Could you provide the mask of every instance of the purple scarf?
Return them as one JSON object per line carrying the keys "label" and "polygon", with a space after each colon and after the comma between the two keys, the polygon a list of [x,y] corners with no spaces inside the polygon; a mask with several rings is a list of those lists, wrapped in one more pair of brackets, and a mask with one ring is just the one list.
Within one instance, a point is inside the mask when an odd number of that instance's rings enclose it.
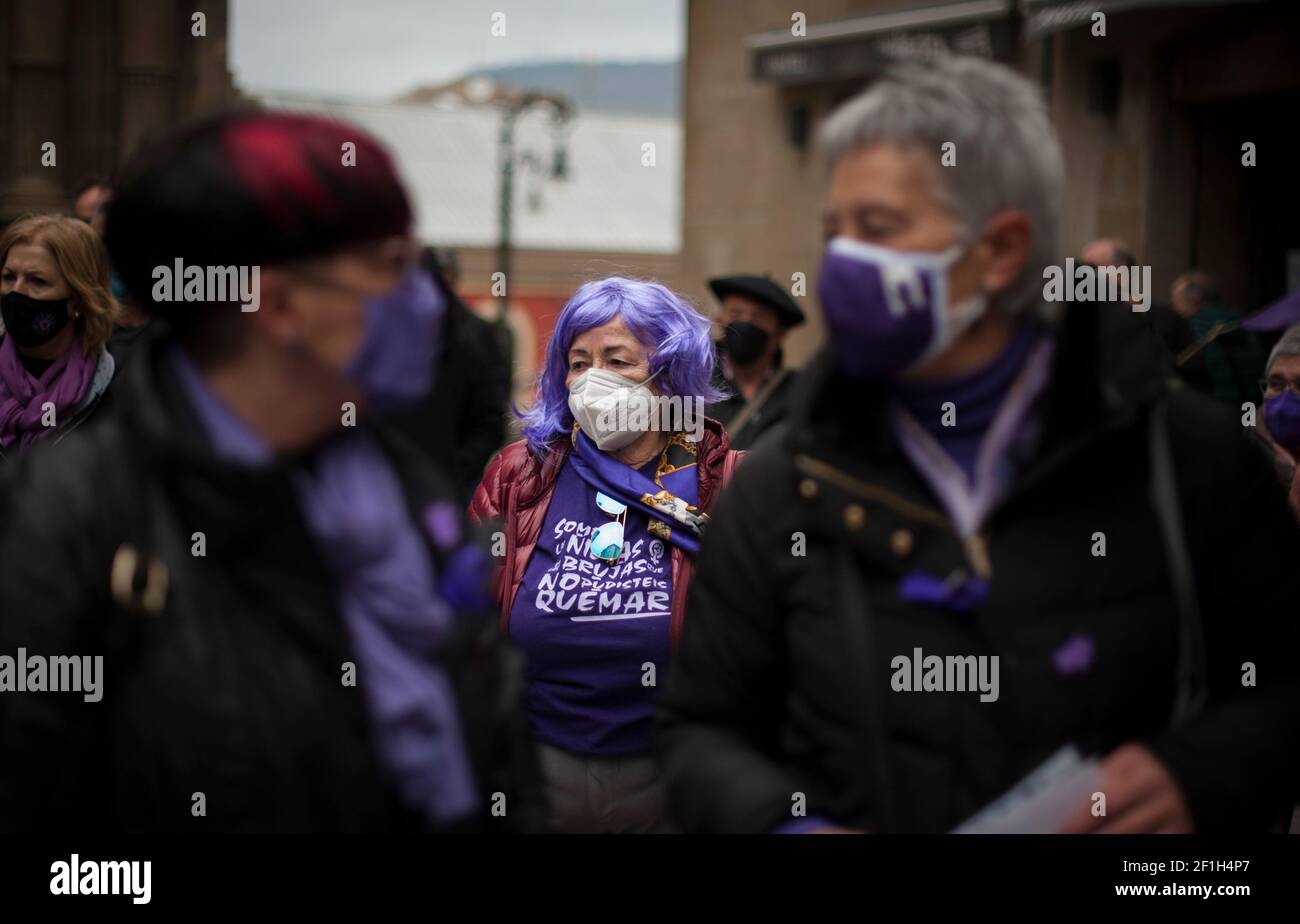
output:
{"label": "purple scarf", "polygon": [[[669,542],[693,556],[698,554],[703,528],[708,522],[707,515],[696,512],[685,512],[680,520],[647,504],[643,499],[647,495],[668,493],[643,474],[598,449],[586,434],[577,429],[574,441],[575,451],[567,458],[574,470],[584,481],[597,490],[610,495],[669,527]],[[692,471],[693,478],[698,476]]]}
{"label": "purple scarf", "polygon": [[42,425],[47,403],[53,404],[55,425],[62,423],[66,414],[74,410],[85,395],[93,379],[98,357],[85,355],[80,334],[65,353],[54,361],[38,379],[25,368],[11,336],[0,339],[0,447],[8,448],[16,443],[21,447],[27,447],[48,435],[55,428]]}
{"label": "purple scarf", "polygon": [[409,520],[400,483],[378,446],[359,433],[338,436],[321,451],[314,470],[301,472],[296,479],[297,494],[306,520],[340,582],[343,614],[359,658],[359,684],[368,707],[381,762],[405,801],[441,823],[452,823],[474,813],[479,803],[469,758],[465,750],[454,688],[437,660],[455,614],[439,596],[420,536]]}
{"label": "purple scarf", "polygon": [[[361,432],[341,434],[320,449],[313,468],[295,473],[295,489],[308,527],[333,570],[341,591],[341,609],[358,661],[358,681],[368,712],[380,763],[396,787],[403,802],[439,822],[451,824],[475,812],[479,798],[464,743],[455,692],[436,655],[455,615],[438,593],[431,563],[407,508],[399,480],[378,446]],[[193,362],[177,348],[170,360],[217,453],[251,467],[272,463],[276,453],[209,389]],[[442,540],[459,524],[438,523]]]}

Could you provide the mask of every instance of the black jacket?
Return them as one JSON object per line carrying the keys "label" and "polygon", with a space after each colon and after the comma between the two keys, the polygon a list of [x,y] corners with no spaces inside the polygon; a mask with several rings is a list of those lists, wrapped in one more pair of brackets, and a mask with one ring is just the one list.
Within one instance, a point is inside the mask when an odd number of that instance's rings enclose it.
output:
{"label": "black jacket", "polygon": [[[136,357],[119,384],[119,414],[26,455],[0,507],[0,654],[103,655],[102,702],[86,704],[80,694],[0,693],[0,829],[170,831],[415,831],[424,827],[398,805],[374,758],[362,686],[342,684],[342,665],[356,660],[339,608],[335,582],[299,511],[287,463],[263,472],[230,466],[211,452],[154,341]],[[500,639],[492,613],[462,613],[442,658],[455,686],[485,814],[469,828],[533,830],[541,816],[540,788],[522,706],[521,659]],[[377,432],[415,512],[451,492],[417,455]],[[132,595],[111,577],[138,552]],[[494,792],[506,794],[504,819],[488,815]],[[149,613],[149,591],[166,589],[162,612]],[[206,796],[206,818],[191,815],[193,793]],[[440,566],[451,552],[429,541],[430,556]],[[191,554],[196,531],[205,534],[206,556]]]}
{"label": "black jacket", "polygon": [[[926,483],[905,458],[884,418],[884,393],[841,376],[824,354],[805,373],[790,422],[754,448],[715,510],[692,585],[684,635],[660,706],[657,745],[670,784],[676,818],[687,830],[757,832],[788,822],[802,792],[808,816],[878,831],[946,832],[990,802],[1066,743],[1100,755],[1130,740],[1145,743],[1167,765],[1188,799],[1198,830],[1263,829],[1288,812],[1300,782],[1300,694],[1296,670],[1294,570],[1300,559],[1300,541],[1266,459],[1244,438],[1236,413],[1185,388],[1168,388],[1160,355],[1138,355],[1153,341],[1132,336],[1132,321],[1115,314],[1124,330],[1097,333],[1105,306],[1086,305],[1066,316],[1041,416],[1043,429],[1035,456],[974,540],[962,542]],[[987,704],[975,693],[894,692],[892,659],[918,648],[926,655],[998,655],[1001,696]],[[937,575],[991,571],[991,597],[969,616],[900,601],[897,582],[915,568]],[[1051,655],[1076,636],[1094,645],[1092,668],[1074,673],[1056,670]],[[1209,696],[1194,718],[1172,725],[1175,708]],[[1242,686],[1244,661],[1254,664],[1258,686]],[[1098,531],[1107,536],[1106,556],[1092,555]],[[1191,578],[1176,580],[1179,561],[1189,561]],[[1152,465],[1162,451],[1172,464]]]}
{"label": "black jacket", "polygon": [[490,458],[505,442],[511,383],[509,363],[502,350],[497,326],[477,316],[453,292],[438,280],[448,301],[442,349],[432,391],[424,400],[387,416],[386,421],[453,479],[463,505],[467,504]]}
{"label": "black jacket", "polygon": [[720,377],[719,384],[733,394],[722,401],[707,405],[705,409],[705,415],[719,420],[727,430],[730,445],[735,449],[746,450],[752,447],[763,434],[773,429],[786,419],[790,399],[795,390],[798,371],[780,366],[773,373],[781,377],[773,386],[760,407],[756,410],[737,428],[734,423],[748,405],[734,385]]}

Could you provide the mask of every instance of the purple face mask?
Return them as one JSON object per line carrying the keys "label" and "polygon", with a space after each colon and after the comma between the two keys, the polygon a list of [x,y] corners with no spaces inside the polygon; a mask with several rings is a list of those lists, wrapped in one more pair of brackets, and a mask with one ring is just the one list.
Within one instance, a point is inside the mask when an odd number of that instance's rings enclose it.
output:
{"label": "purple face mask", "polygon": [[1278,444],[1289,450],[1300,448],[1300,397],[1288,387],[1280,394],[1267,399],[1264,404],[1265,422],[1269,433]]}
{"label": "purple face mask", "polygon": [[426,273],[413,266],[391,291],[381,296],[371,296],[365,303],[365,330],[362,342],[348,369],[348,374],[365,390],[369,407],[382,411],[413,403],[427,395],[432,387],[442,318],[446,308],[444,300]]}
{"label": "purple face mask", "polygon": [[818,293],[828,328],[828,337],[840,368],[852,376],[887,380],[916,367],[939,354],[985,311],[986,300],[980,293],[949,309],[946,277],[948,268],[959,258],[964,248],[957,246],[941,253],[896,251],[837,236],[829,242],[819,274]]}

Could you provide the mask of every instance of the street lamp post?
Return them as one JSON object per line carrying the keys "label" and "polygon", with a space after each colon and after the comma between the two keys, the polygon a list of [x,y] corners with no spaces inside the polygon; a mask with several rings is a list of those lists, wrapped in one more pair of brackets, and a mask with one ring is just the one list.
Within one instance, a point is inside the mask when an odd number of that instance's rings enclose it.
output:
{"label": "street lamp post", "polygon": [[552,179],[563,180],[568,176],[567,153],[564,146],[564,131],[575,115],[575,107],[566,97],[538,91],[528,91],[499,84],[486,76],[473,76],[447,86],[422,91],[417,95],[425,100],[452,94],[471,107],[491,106],[499,109],[501,118],[498,133],[498,238],[496,270],[492,275],[492,288],[496,301],[495,322],[500,345],[509,365],[513,369],[513,338],[508,322],[509,290],[513,284],[511,278],[513,205],[516,165],[529,169],[534,175],[545,171],[542,158],[532,151],[525,151],[521,156],[516,149],[515,130],[520,117],[533,109],[549,110],[555,140],[549,174]]}
{"label": "street lamp post", "polygon": [[497,323],[504,329],[507,320],[509,279],[510,275],[514,161],[514,125],[520,110],[513,107],[505,107],[500,124],[499,143],[500,168],[499,179],[499,232],[497,264],[501,286],[499,291],[497,307]]}
{"label": "street lamp post", "polygon": [[[500,106],[502,115],[499,132],[499,203],[498,216],[499,232],[497,262],[500,287],[497,299],[497,324],[502,346],[513,365],[513,339],[507,322],[508,312],[512,250],[512,223],[515,167],[517,158],[514,134],[519,117],[534,107],[550,109],[553,128],[558,135],[573,116],[574,108],[566,98],[545,93],[494,87],[489,98]],[[561,140],[557,139],[551,173],[553,179],[567,178],[567,156]],[[530,163],[538,163],[536,156],[529,154]]]}

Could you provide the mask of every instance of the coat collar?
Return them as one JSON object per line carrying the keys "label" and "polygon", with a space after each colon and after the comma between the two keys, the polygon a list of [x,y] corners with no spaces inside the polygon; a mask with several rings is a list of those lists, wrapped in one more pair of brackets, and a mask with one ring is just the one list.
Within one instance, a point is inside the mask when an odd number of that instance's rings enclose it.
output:
{"label": "coat collar", "polygon": [[[303,465],[310,465],[315,448],[296,454],[278,454],[262,465],[252,466],[219,457],[213,450],[166,354],[174,342],[163,332],[151,332],[137,345],[138,355],[119,378],[119,416],[131,440],[131,449],[152,471],[161,472],[182,499],[216,528],[251,535],[271,528],[280,517],[296,523],[303,529],[291,476]],[[429,472],[417,454],[387,428],[366,423],[361,425],[377,439],[397,475],[414,515],[428,499],[454,496],[437,472]]]}
{"label": "coat collar", "polygon": [[[1037,458],[1050,459],[1067,452],[1098,430],[1125,421],[1167,389],[1170,370],[1155,338],[1144,326],[1144,320],[1121,304],[1067,303],[1058,321],[1049,325],[1049,335],[1057,338],[1051,377],[1042,399],[1042,431]],[[848,465],[865,460],[899,470],[908,468],[888,420],[888,394],[885,384],[853,379],[839,371],[828,348],[820,351],[792,388],[790,426],[785,438],[788,449]]]}

